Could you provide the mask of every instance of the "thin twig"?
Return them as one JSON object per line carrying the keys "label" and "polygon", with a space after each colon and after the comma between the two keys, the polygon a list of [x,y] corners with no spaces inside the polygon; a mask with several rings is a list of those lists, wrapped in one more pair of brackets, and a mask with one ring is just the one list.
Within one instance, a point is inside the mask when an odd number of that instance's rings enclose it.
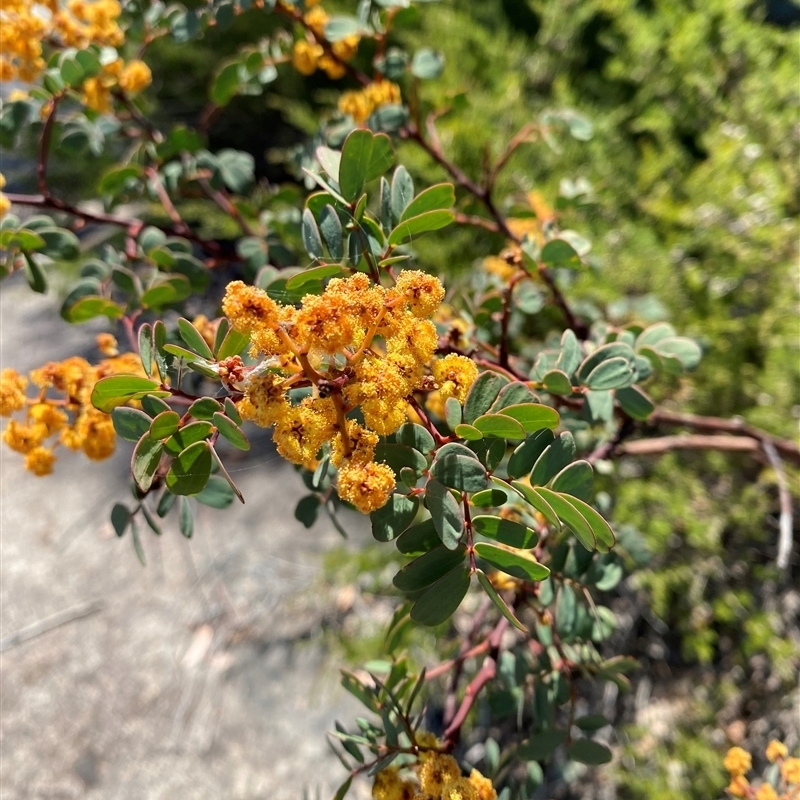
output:
{"label": "thin twig", "polygon": [[709,449],[726,451],[758,453],[761,449],[761,445],[758,440],[747,437],[741,437],[725,435],[679,434],[651,439],[642,439],[622,444],[616,448],[616,455],[659,455],[676,450],[698,450]]}
{"label": "thin twig", "polygon": [[169,235],[181,236],[192,241],[209,252],[213,254],[223,262],[234,262],[242,260],[235,254],[224,254],[219,243],[214,240],[208,240],[198,236],[190,227],[180,228],[175,225],[168,225],[152,223],[147,223],[143,220],[133,217],[123,217],[102,212],[93,212],[83,209],[52,196],[5,193],[9,201],[13,204],[52,209],[73,215],[86,222],[90,222],[120,226],[137,232],[147,225],[157,228]]}
{"label": "thin twig", "polygon": [[17,645],[30,640],[66,624],[92,615],[102,610],[104,606],[103,602],[99,600],[90,601],[62,611],[30,625],[0,641],[0,652],[3,652]]}
{"label": "thin twig", "polygon": [[789,566],[792,548],[793,515],[792,510],[792,500],[782,462],[774,445],[768,441],[762,441],[761,445],[765,454],[776,474],[778,488],[780,509],[778,550],[776,564],[781,571],[786,571]]}
{"label": "thin twig", "polygon": [[509,624],[504,616],[498,623],[489,638],[489,652],[484,660],[482,667],[467,687],[461,705],[444,732],[444,740],[451,750],[459,741],[461,728],[482,689],[493,680],[496,674],[497,664],[502,638]]}
{"label": "thin twig", "polygon": [[509,326],[511,314],[511,308],[514,289],[517,283],[523,278],[527,277],[527,272],[520,270],[511,276],[503,292],[502,300],[503,304],[503,308],[501,320],[501,328],[498,357],[498,363],[502,368],[507,369],[509,365]]}
{"label": "thin twig", "polygon": [[664,409],[656,409],[647,420],[649,424],[664,424],[687,427],[695,430],[716,433],[728,433],[736,436],[749,437],[762,442],[770,442],[784,459],[796,465],[800,465],[800,449],[794,442],[776,437],[737,418],[729,419],[668,411]]}
{"label": "thin twig", "polygon": [[226,192],[213,189],[205,178],[200,178],[199,184],[208,197],[216,203],[221,209],[235,220],[246,236],[254,236],[255,234],[253,230],[229,197]]}

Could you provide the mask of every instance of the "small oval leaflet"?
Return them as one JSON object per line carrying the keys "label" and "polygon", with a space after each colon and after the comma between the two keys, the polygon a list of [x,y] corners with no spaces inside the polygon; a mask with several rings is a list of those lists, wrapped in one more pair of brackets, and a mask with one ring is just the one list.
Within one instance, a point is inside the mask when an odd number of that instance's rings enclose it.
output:
{"label": "small oval leaflet", "polygon": [[554,435],[550,429],[546,428],[531,435],[512,452],[506,467],[507,473],[511,478],[518,478],[530,472],[535,463],[546,447],[554,441]]}
{"label": "small oval leaflet", "polygon": [[485,537],[493,539],[503,544],[520,549],[529,549],[535,547],[538,542],[538,535],[535,531],[520,523],[491,515],[481,515],[472,518],[473,529]]}
{"label": "small oval leaflet", "polygon": [[484,414],[477,418],[473,423],[473,427],[477,429],[486,437],[492,437],[508,439],[524,439],[526,434],[523,426],[509,415],[505,415],[508,409],[503,409],[501,413],[497,414]]}
{"label": "small oval leaflet", "polygon": [[459,437],[467,441],[477,441],[483,438],[483,433],[477,428],[471,425],[462,423],[455,426],[454,431]]}
{"label": "small oval leaflet", "polygon": [[435,583],[423,594],[411,610],[411,619],[420,624],[428,626],[433,626],[443,623],[456,611],[467,592],[470,584],[470,576],[468,567],[458,567]]}
{"label": "small oval leaflet", "polygon": [[482,570],[478,569],[476,573],[479,583],[492,602],[498,609],[509,621],[513,625],[523,632],[527,632],[527,628],[518,620],[499,595],[490,581]]}
{"label": "small oval leaflet", "polygon": [[570,464],[559,472],[553,479],[549,487],[555,491],[571,495],[587,501],[592,497],[593,477],[593,470],[591,464],[583,459]]}
{"label": "small oval leaflet", "polygon": [[220,403],[209,397],[203,397],[193,402],[189,408],[187,413],[196,419],[201,420],[211,420],[214,414],[222,410]]}
{"label": "small oval leaflet", "polygon": [[169,396],[169,392],[156,392],[160,384],[154,380],[132,375],[114,375],[102,379],[95,384],[91,396],[91,402],[98,410],[108,413],[115,407],[123,404],[143,394],[152,393],[160,397]]}
{"label": "small oval leaflet", "polygon": [[398,494],[394,494],[384,506],[370,514],[373,536],[376,540],[385,542],[393,540],[406,530],[415,518],[419,504],[417,499]]}
{"label": "small oval leaflet", "polygon": [[393,585],[402,592],[414,592],[429,586],[441,578],[463,562],[466,555],[466,548],[461,546],[454,550],[449,550],[441,545],[417,558],[402,568],[393,578]]}
{"label": "small oval leaflet", "polygon": [[601,744],[592,740],[586,739],[581,739],[572,743],[568,750],[569,757],[581,763],[592,765],[600,765],[608,763],[612,760],[612,753],[608,748]]}
{"label": "small oval leaflet", "polygon": [[220,412],[216,412],[212,417],[212,421],[219,431],[221,435],[235,447],[241,450],[246,451],[250,449],[250,444],[245,435],[235,422]]}
{"label": "small oval leaflet", "polygon": [[111,416],[115,431],[120,437],[128,441],[138,441],[144,433],[150,430],[151,418],[141,410],[123,406],[119,406],[111,410]]}
{"label": "small oval leaflet", "polygon": [[458,545],[464,530],[464,517],[460,506],[445,485],[431,477],[426,486],[426,504],[437,532],[445,547],[454,550]]}
{"label": "small oval leaflet", "polygon": [[487,371],[480,374],[472,385],[466,398],[464,405],[463,421],[471,425],[478,417],[487,412],[496,399],[501,389],[510,382],[507,378],[495,372]]}
{"label": "small oval leaflet", "polygon": [[173,494],[184,495],[195,495],[205,487],[211,472],[212,460],[210,445],[205,441],[199,441],[189,446],[176,457],[166,475],[166,486]]}
{"label": "small oval leaflet", "polygon": [[536,490],[548,503],[553,509],[561,520],[569,527],[584,547],[588,550],[593,550],[597,548],[597,540],[595,534],[583,515],[577,509],[575,505],[568,501],[567,496],[562,496],[548,489],[541,487]]}
{"label": "small oval leaflet", "polygon": [[178,324],[179,334],[190,350],[198,354],[209,361],[213,361],[214,357],[210,348],[203,337],[190,321],[184,318],[178,318]]}
{"label": "small oval leaflet", "polygon": [[460,491],[473,492],[480,491],[487,487],[488,477],[486,469],[476,458],[458,454],[454,454],[435,458],[430,470],[431,476],[446,486]]}
{"label": "small oval leaflet", "polygon": [[169,411],[164,411],[157,415],[152,421],[150,428],[150,434],[151,438],[159,440],[164,439],[175,433],[178,429],[180,420],[180,415],[176,412],[171,410]]}
{"label": "small oval leaflet", "polygon": [[570,432],[566,431],[560,434],[541,454],[534,465],[530,477],[531,484],[535,486],[545,485],[566,466],[572,462],[576,452],[575,440]]}
{"label": "small oval leaflet", "polygon": [[490,488],[473,494],[470,499],[472,505],[479,508],[498,507],[506,503],[509,496],[500,489],[494,488]]}
{"label": "small oval leaflet", "polygon": [[133,451],[131,462],[131,469],[134,480],[142,492],[147,492],[152,484],[155,473],[159,465],[163,449],[161,442],[152,438],[148,431],[140,439]]}
{"label": "small oval leaflet", "polygon": [[177,455],[188,446],[204,439],[211,435],[213,427],[209,422],[203,421],[199,421],[183,426],[164,443],[165,450],[172,455]]}
{"label": "small oval leaflet", "polygon": [[415,557],[434,549],[442,544],[432,520],[429,519],[422,523],[408,528],[396,539],[396,546],[399,552],[410,557]]}
{"label": "small oval leaflet", "polygon": [[475,544],[475,552],[484,560],[496,569],[517,578],[522,580],[539,581],[546,579],[550,574],[549,568],[535,560],[532,556],[507,550],[491,543],[481,542]]}

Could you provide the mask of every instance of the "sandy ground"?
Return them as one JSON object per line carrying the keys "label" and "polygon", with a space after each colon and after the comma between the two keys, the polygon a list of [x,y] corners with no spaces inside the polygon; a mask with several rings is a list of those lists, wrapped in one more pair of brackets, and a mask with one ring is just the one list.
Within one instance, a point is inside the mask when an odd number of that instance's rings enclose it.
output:
{"label": "sandy ground", "polygon": [[[359,708],[338,685],[337,665],[317,635],[336,598],[320,589],[320,554],[340,536],[322,521],[308,532],[293,519],[294,504],[304,489],[291,468],[267,450],[231,467],[248,503],[222,512],[200,506],[193,540],[183,539],[172,521],[161,539],[142,531],[149,566],[142,568],[134,556],[130,535],[117,540],[107,519],[114,500],[127,498],[127,463],[131,445],[121,441],[116,457],[100,464],[69,454],[59,460],[55,475],[41,480],[23,471],[18,455],[0,447],[0,601],[2,692],[0,727],[0,787],[3,800],[214,798],[300,800],[304,795],[330,797],[344,772],[328,749],[324,734],[335,718],[351,721]],[[0,363],[23,370],[51,359],[84,352],[93,340],[94,326],[72,327],[58,319],[52,298],[35,296],[14,277],[0,291]]]}

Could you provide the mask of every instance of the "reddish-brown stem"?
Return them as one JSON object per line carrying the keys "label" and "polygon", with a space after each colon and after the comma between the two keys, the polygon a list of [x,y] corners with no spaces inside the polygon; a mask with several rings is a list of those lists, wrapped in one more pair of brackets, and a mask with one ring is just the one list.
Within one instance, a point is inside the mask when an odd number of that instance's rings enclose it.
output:
{"label": "reddish-brown stem", "polygon": [[800,449],[794,442],[776,437],[737,418],[728,419],[668,411],[664,409],[656,409],[646,421],[650,424],[664,424],[689,428],[695,430],[713,433],[727,433],[735,436],[748,437],[763,442],[770,442],[784,459],[796,465],[800,465]]}
{"label": "reddish-brown stem", "polygon": [[177,229],[184,231],[189,229],[174,205],[156,169],[152,167],[146,167],[145,172],[157,194],[160,202]]}
{"label": "reddish-brown stem", "polygon": [[[50,195],[32,195],[9,193],[4,193],[10,202],[14,204],[57,210],[74,216],[86,222],[114,225],[137,231],[141,230],[147,223],[140,219],[131,217],[123,217],[102,212],[92,212],[77,207]],[[204,239],[195,234],[188,226],[179,229],[176,225],[152,224],[168,235],[181,236],[193,242],[219,258],[206,266],[216,266],[221,263],[228,263],[242,260],[234,254],[223,256],[222,249],[217,241]]]}
{"label": "reddish-brown stem", "polygon": [[508,626],[508,621],[504,616],[493,631],[489,638],[489,652],[484,660],[482,667],[467,687],[462,702],[456,713],[444,732],[445,744],[451,749],[458,743],[461,729],[481,690],[494,679],[496,672],[497,658],[499,654],[502,637]]}
{"label": "reddish-brown stem", "polygon": [[511,310],[514,288],[519,281],[527,276],[526,271],[520,270],[510,278],[503,292],[503,307],[501,321],[501,329],[498,358],[498,365],[504,369],[508,369],[509,363],[509,341],[508,330],[511,314]]}
{"label": "reddish-brown stem", "polygon": [[431,433],[438,447],[446,443],[451,439],[441,434],[427,415],[413,395],[410,395],[407,399],[409,403],[420,418],[424,427]]}
{"label": "reddish-brown stem", "polygon": [[140,127],[144,131],[146,138],[153,142],[158,143],[163,141],[163,136],[159,130],[140,112],[131,99],[123,90],[118,88],[113,91],[114,96],[125,108],[130,116]]}
{"label": "reddish-brown stem", "polygon": [[473,215],[468,215],[460,212],[456,212],[454,221],[458,224],[469,225],[475,227],[479,227],[493,233],[500,233],[501,229],[497,222],[481,217]]}
{"label": "reddish-brown stem", "polygon": [[472,522],[471,519],[469,496],[465,491],[462,495],[462,501],[464,508],[464,522],[467,550],[469,557],[470,571],[473,575],[477,569],[474,547]]}
{"label": "reddish-brown stem", "polygon": [[531,135],[538,131],[538,126],[533,123],[529,123],[522,128],[509,142],[506,148],[497,160],[488,174],[486,183],[491,191],[494,187],[501,171],[518,147],[527,142],[531,141]]}
{"label": "reddish-brown stem", "polygon": [[235,220],[246,236],[255,236],[254,232],[239,210],[231,200],[227,193],[221,190],[216,190],[212,188],[206,179],[200,178],[199,184],[208,197],[216,203],[221,209]]}
{"label": "reddish-brown stem", "polygon": [[[445,156],[441,148],[435,129],[435,113],[428,116],[426,127],[428,136],[424,136],[418,125],[411,123],[400,131],[400,135],[416,143],[448,173],[459,186],[471,194],[482,203],[496,223],[499,232],[518,245],[522,243],[522,239],[511,231],[506,219],[496,206],[492,194],[492,185],[480,185],[467,176],[462,170]],[[561,311],[570,327],[580,339],[586,339],[588,335],[588,327],[576,317],[546,266],[540,262],[538,266],[538,273],[548,289],[556,305]]]}

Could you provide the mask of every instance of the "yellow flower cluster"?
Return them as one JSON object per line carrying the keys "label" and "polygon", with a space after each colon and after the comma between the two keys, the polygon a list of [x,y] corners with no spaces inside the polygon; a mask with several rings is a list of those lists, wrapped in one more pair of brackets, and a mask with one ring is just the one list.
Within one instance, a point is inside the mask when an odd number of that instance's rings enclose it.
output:
{"label": "yellow flower cluster", "polygon": [[771,740],[764,752],[768,761],[780,765],[780,774],[783,787],[777,788],[769,783],[763,783],[757,787],[752,786],[745,776],[752,767],[752,759],[750,753],[740,747],[729,748],[723,763],[731,778],[727,790],[730,795],[751,800],[795,800],[800,786],[800,758],[788,758],[788,749],[781,741]]}
{"label": "yellow flower cluster", "polygon": [[[0,219],[7,214],[11,206],[11,203],[7,197],[0,191]],[[0,173],[0,189],[4,188],[6,184],[6,180],[2,173]]]}
{"label": "yellow flower cluster", "polygon": [[[402,271],[391,289],[372,283],[364,273],[330,281],[322,295],[306,295],[299,308],[277,304],[264,291],[237,281],[228,285],[222,309],[236,330],[251,337],[251,354],[264,362],[249,370],[242,381],[230,381],[232,388],[245,394],[238,407],[243,417],[265,427],[274,426],[273,439],[280,454],[290,461],[313,469],[322,445],[329,444],[332,462],[338,469],[338,495],[366,514],[384,505],[395,487],[395,475],[387,465],[373,461],[378,438],[395,432],[407,419],[407,397],[422,387],[437,344],[437,331],[430,319],[443,300],[444,290],[438,279],[419,271]],[[288,390],[311,386],[312,394],[296,405],[290,402]],[[360,408],[363,425],[345,415]]]}
{"label": "yellow flower cluster", "polygon": [[119,46],[124,40],[124,34],[116,22],[121,13],[121,7],[117,0],[70,0],[65,8],[59,8],[58,0],[3,0],[0,10],[0,22],[3,27],[3,55],[0,59],[0,77],[3,81],[17,78],[26,82],[33,81],[45,67],[42,44],[45,40],[61,46],[82,49],[93,43],[102,46]]}
{"label": "yellow flower cluster", "polygon": [[[3,28],[3,52],[0,58],[0,80],[7,81],[17,78],[26,82],[33,82],[44,69],[43,42],[55,47],[70,47],[84,49],[93,44],[104,47],[119,47],[124,41],[125,36],[118,23],[122,8],[118,0],[69,0],[63,8],[57,0],[4,0],[0,6],[0,24]],[[134,60],[125,65],[121,58],[103,66],[99,74],[87,79],[83,85],[83,101],[89,107],[102,113],[110,111],[110,89],[117,85],[126,92],[137,93],[151,83],[150,70],[142,61]]]}
{"label": "yellow flower cluster", "polygon": [[435,752],[422,755],[419,764],[411,768],[406,768],[407,777],[403,777],[397,767],[389,767],[381,771],[376,775],[372,790],[373,800],[497,800],[497,794],[490,779],[486,778],[478,770],[473,769],[469,778],[463,777],[457,762],[452,756]]}
{"label": "yellow flower cluster", "polygon": [[320,68],[332,79],[338,79],[344,76],[346,72],[344,64],[352,59],[356,54],[360,40],[359,35],[352,35],[331,44],[332,55],[326,52],[321,43],[326,38],[324,33],[329,17],[321,6],[306,3],[314,6],[303,16],[303,21],[312,34],[310,38],[301,39],[294,44],[292,55],[293,66],[303,75],[310,75]]}
{"label": "yellow flower cluster", "polygon": [[401,100],[400,87],[387,79],[370,83],[358,91],[350,91],[343,93],[338,102],[338,107],[341,112],[352,117],[355,122],[360,124],[366,121],[375,110],[385,105],[399,104]]}
{"label": "yellow flower cluster", "polygon": [[[12,369],[4,369],[0,375],[0,416],[8,417],[26,408],[24,421],[11,419],[2,435],[3,441],[13,450],[25,456],[25,467],[39,477],[52,473],[56,457],[53,450],[59,444],[73,450],[82,450],[89,459],[100,460],[109,457],[115,450],[115,433],[111,416],[94,409],[89,398],[97,380],[110,375],[122,373],[144,374],[138,356],[129,353],[104,360],[94,367],[81,357],[73,357],[60,362],[52,362],[30,373],[30,381],[41,390],[35,398],[27,398],[28,379]],[[48,390],[60,393],[60,397],[49,397]],[[56,434],[58,439],[46,444]]]}

